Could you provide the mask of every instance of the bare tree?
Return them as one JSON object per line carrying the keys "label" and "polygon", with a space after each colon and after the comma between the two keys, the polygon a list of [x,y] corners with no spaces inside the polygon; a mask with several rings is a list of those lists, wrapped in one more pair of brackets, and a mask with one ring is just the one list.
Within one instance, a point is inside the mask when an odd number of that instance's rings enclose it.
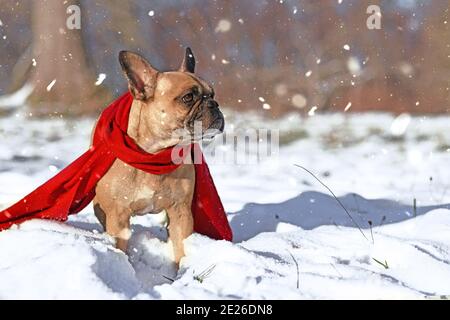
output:
{"label": "bare tree", "polygon": [[108,92],[101,86],[95,86],[96,78],[88,64],[83,42],[82,33],[79,29],[69,29],[66,24],[68,16],[66,9],[72,5],[81,6],[77,0],[43,0],[41,1],[33,1],[32,14],[32,23],[33,37],[31,49],[33,60],[25,62],[33,65],[28,81],[33,85],[34,89],[28,100],[30,106],[37,115],[45,115],[59,113],[69,115],[94,114],[103,108],[109,97]]}

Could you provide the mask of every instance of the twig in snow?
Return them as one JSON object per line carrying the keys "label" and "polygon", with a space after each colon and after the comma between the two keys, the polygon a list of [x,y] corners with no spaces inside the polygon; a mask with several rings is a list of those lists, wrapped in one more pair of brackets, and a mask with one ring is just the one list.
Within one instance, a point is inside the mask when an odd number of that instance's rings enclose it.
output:
{"label": "twig in snow", "polygon": [[296,285],[298,290],[299,288],[299,279],[300,275],[299,270],[299,266],[297,261],[293,255],[289,250],[287,250],[290,255],[292,258],[296,266],[297,276],[297,280]]}
{"label": "twig in snow", "polygon": [[196,280],[200,282],[201,283],[208,277],[209,277],[216,266],[214,263],[213,265],[212,265],[199,274],[194,276],[194,280]]}
{"label": "twig in snow", "polygon": [[413,200],[413,207],[414,217],[417,217],[417,202],[415,197]]}
{"label": "twig in snow", "polygon": [[295,164],[294,165],[304,170],[312,176],[323,186],[330,192],[336,201],[337,201],[347,214],[353,223],[355,225],[366,240],[369,241],[369,240],[362,230],[361,228],[348,211],[342,203],[337,197],[331,189],[326,185],[315,175],[310,171],[301,165]]}
{"label": "twig in snow", "polygon": [[386,216],[384,215],[381,220],[381,222],[379,226],[381,227],[384,223],[386,220]]}
{"label": "twig in snow", "polygon": [[174,282],[175,280],[171,278],[164,275],[161,276],[167,280],[170,280],[168,281]]}
{"label": "twig in snow", "polygon": [[429,178],[429,194],[431,199],[435,200],[434,193],[432,189],[433,182],[433,178],[431,175]]}
{"label": "twig in snow", "polygon": [[340,229],[339,225],[333,220],[332,221],[333,225],[334,224],[337,229]]}
{"label": "twig in snow", "polygon": [[389,268],[388,264],[386,260],[385,261],[384,263],[380,261],[375,258],[372,258],[373,260],[382,266],[386,269],[390,269]]}
{"label": "twig in snow", "polygon": [[369,219],[368,223],[370,227],[371,236],[372,240],[373,245],[374,243],[374,239],[372,225],[372,221],[370,220]]}

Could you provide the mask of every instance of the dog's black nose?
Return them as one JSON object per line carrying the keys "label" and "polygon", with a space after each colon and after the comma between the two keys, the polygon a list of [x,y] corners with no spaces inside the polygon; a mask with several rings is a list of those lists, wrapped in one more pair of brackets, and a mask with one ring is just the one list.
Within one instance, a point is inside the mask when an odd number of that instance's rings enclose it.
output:
{"label": "dog's black nose", "polygon": [[218,108],[219,106],[219,104],[214,100],[209,100],[207,106],[208,104],[208,108],[213,109]]}

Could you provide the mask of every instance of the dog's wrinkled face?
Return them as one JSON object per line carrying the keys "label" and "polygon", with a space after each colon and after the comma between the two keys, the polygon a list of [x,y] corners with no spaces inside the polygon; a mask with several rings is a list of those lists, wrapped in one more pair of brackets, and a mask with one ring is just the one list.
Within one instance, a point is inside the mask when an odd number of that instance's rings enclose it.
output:
{"label": "dog's wrinkled face", "polygon": [[160,138],[167,139],[176,132],[183,131],[188,134],[190,140],[199,140],[203,138],[211,138],[215,135],[222,132],[224,128],[224,119],[218,104],[214,99],[214,90],[210,85],[194,74],[195,62],[191,49],[187,48],[181,67],[177,71],[165,72],[160,72],[156,70],[142,57],[134,53],[122,51],[119,56],[120,63],[129,83],[129,88],[135,99],[142,103],[142,114],[141,119],[147,123]]}

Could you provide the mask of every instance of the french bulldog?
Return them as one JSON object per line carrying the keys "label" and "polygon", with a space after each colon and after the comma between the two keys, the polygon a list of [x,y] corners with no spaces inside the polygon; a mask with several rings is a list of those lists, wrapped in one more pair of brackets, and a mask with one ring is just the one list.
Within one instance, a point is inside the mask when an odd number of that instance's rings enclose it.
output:
{"label": "french bulldog", "polygon": [[[195,134],[194,125],[195,121],[201,121],[202,132],[222,132],[224,128],[224,118],[215,99],[213,87],[194,73],[196,61],[191,50],[187,47],[181,66],[177,71],[161,72],[155,69],[148,61],[138,54],[122,50],[119,55],[119,62],[126,77],[133,100],[129,117],[128,134],[145,152],[154,153],[177,144],[181,141],[174,132],[181,130],[188,132],[192,141],[197,141],[202,138]],[[130,166],[117,158],[109,170],[96,185],[96,195],[93,202],[95,214],[107,233],[116,239],[116,247],[126,252],[131,232],[129,219],[133,216],[166,211],[169,223],[168,228],[169,241],[173,246],[175,263],[179,263],[184,254],[183,240],[193,233],[193,219],[191,208],[195,182],[194,164],[188,161],[169,174],[155,175],[144,172]]]}

